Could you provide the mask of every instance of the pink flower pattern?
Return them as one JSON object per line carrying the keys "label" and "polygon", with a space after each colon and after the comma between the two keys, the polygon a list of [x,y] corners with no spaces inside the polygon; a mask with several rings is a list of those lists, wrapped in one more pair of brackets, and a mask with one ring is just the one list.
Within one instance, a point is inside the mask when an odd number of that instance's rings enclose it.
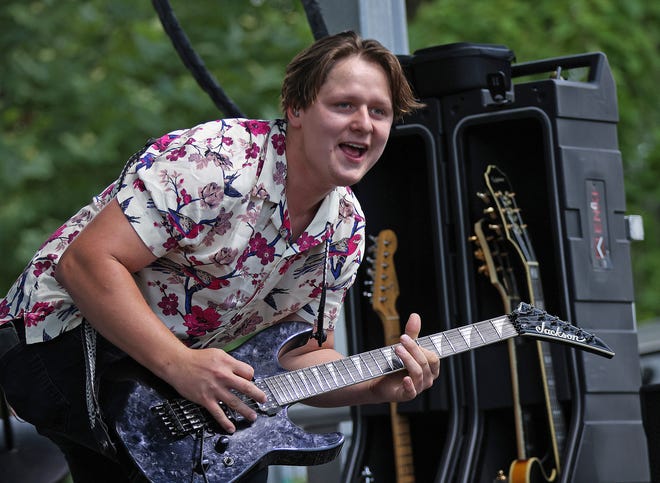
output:
{"label": "pink flower pattern", "polygon": [[[332,252],[328,262],[326,312],[327,328],[332,329],[347,290],[353,282],[363,253],[364,220],[359,203],[348,188],[338,188],[328,195],[337,200],[323,206],[340,206],[340,211],[320,213],[297,240],[290,239],[290,223],[285,189],[286,177],[286,124],[283,120],[265,121],[240,119],[212,121],[187,130],[174,131],[161,137],[148,148],[128,171],[116,196],[130,223],[157,260],[137,273],[135,279],[153,310],[179,338],[191,347],[221,346],[240,336],[266,327],[287,314],[296,313],[311,324],[316,321],[323,269],[324,239],[345,240],[351,252]],[[103,206],[110,201],[115,182],[50,236],[4,299],[0,298],[0,323],[22,315],[26,321],[27,339],[32,342],[50,339],[80,323],[82,316],[68,295],[54,278],[54,270],[61,254]],[[328,231],[326,220],[333,225]]]}

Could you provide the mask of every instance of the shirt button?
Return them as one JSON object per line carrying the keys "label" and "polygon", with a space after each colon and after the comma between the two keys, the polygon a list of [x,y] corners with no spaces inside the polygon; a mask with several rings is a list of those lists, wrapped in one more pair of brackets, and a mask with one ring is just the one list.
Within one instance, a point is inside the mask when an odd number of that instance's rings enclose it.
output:
{"label": "shirt button", "polygon": [[282,238],[288,238],[289,232],[289,231],[286,227],[282,227],[279,229],[279,233]]}

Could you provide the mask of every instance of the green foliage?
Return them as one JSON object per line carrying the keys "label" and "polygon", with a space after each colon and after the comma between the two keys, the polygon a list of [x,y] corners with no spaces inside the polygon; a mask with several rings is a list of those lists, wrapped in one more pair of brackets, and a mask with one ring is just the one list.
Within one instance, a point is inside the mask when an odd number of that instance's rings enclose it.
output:
{"label": "green foliage", "polygon": [[[0,188],[3,194],[0,209],[0,248],[4,256],[0,269],[0,292],[4,293],[45,237],[117,176],[126,159],[149,137],[223,116],[183,64],[166,35],[151,2],[89,0],[85,2],[42,0],[28,1],[6,0],[0,12]],[[227,94],[247,116],[270,118],[279,115],[279,89],[285,65],[293,55],[313,39],[300,3],[295,0],[238,2],[227,0],[191,2],[172,0],[171,4],[192,45]]]}
{"label": "green foliage", "polygon": [[422,3],[409,23],[409,39],[411,50],[455,42],[475,42],[505,45],[515,52],[517,62],[522,62],[597,51],[606,54],[616,82],[620,119],[618,127],[619,143],[623,158],[628,213],[642,215],[645,223],[645,241],[632,243],[637,315],[641,321],[660,315],[660,202],[660,130],[660,92],[656,86],[660,75],[660,58],[658,50],[660,43],[660,3],[643,0],[614,1],[610,0],[543,0],[532,2],[517,0],[435,0]]}
{"label": "green foliage", "polygon": [[[4,255],[0,270],[0,293],[4,293],[43,239],[71,214],[116,177],[124,162],[147,138],[222,115],[182,63],[163,29],[150,1],[4,0],[0,15],[0,217],[0,249]],[[660,314],[660,189],[656,181],[660,176],[660,95],[655,84],[660,77],[660,3],[643,0],[540,0],[532,3],[519,0],[417,0],[409,2],[409,36],[411,49],[460,41],[505,44],[515,52],[519,62],[601,50],[607,55],[617,84],[620,114],[619,139],[625,165],[628,212],[644,216],[647,241],[632,244],[638,316],[641,320]],[[224,90],[247,116],[269,118],[279,115],[278,98],[283,69],[292,56],[313,39],[299,0],[200,0],[193,2],[171,0],[172,7],[194,48]]]}

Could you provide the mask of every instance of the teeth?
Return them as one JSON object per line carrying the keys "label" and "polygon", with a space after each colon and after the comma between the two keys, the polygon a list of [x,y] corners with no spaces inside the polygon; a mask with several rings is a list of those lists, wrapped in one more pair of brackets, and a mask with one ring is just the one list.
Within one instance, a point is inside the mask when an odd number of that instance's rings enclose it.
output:
{"label": "teeth", "polygon": [[356,149],[363,150],[367,149],[365,147],[365,146],[357,144],[349,143],[345,143],[346,145]]}

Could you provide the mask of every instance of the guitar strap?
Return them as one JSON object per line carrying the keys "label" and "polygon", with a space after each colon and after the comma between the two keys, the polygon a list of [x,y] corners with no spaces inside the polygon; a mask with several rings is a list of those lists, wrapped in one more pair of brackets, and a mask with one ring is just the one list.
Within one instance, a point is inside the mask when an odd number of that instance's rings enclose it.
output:
{"label": "guitar strap", "polygon": [[[95,330],[85,318],[82,324],[83,338],[82,336],[86,379],[85,384],[85,391],[86,403],[90,428],[93,434],[100,446],[101,452],[112,459],[116,458],[117,450],[108,433],[108,428],[101,416],[101,412],[98,398],[99,394],[98,389],[98,383],[96,373],[96,350],[97,334]],[[111,192],[111,196],[114,198],[123,184],[126,175],[129,169],[153,143],[156,139],[150,138],[141,149],[136,152],[129,158]]]}
{"label": "guitar strap", "polygon": [[85,393],[89,424],[96,441],[99,443],[101,451],[106,455],[114,459],[117,452],[116,447],[109,436],[107,426],[101,416],[100,406],[98,400],[98,386],[96,378],[96,330],[91,326],[87,320],[83,320],[83,345],[85,360],[85,364],[86,382]]}
{"label": "guitar strap", "polygon": [[316,328],[316,330],[311,337],[317,340],[319,348],[327,339],[324,329],[324,316],[327,286],[327,270],[329,259],[329,253],[331,233],[331,223],[326,221],[325,231],[324,256],[322,278],[322,289],[320,298]]}

